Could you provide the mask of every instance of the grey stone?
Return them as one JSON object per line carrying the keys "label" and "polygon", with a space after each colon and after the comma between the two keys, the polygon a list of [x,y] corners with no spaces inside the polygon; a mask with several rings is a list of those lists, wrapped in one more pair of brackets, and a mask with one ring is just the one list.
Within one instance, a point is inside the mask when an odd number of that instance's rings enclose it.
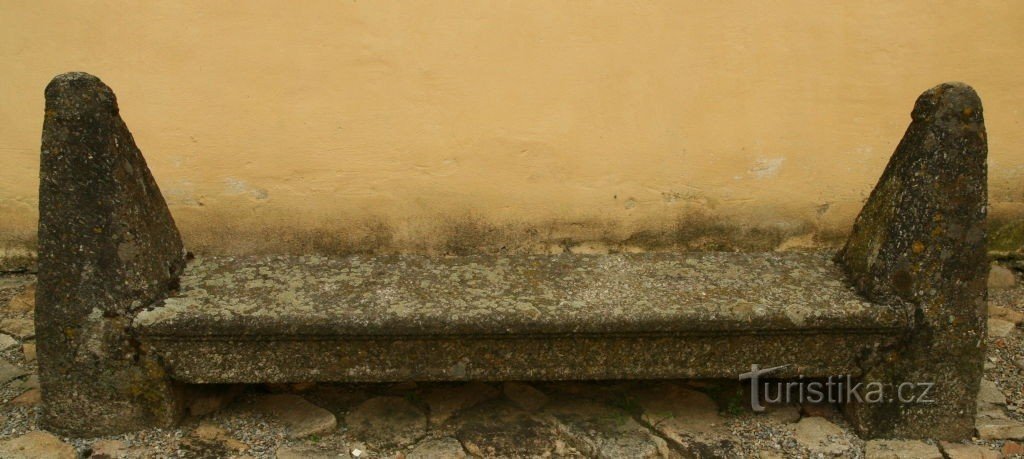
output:
{"label": "grey stone", "polygon": [[999,319],[1011,322],[1017,324],[1024,322],[1024,314],[1016,310],[1010,308],[992,304],[990,303],[988,307],[988,315],[990,319]]}
{"label": "grey stone", "polygon": [[829,253],[710,253],[652,253],[591,256],[555,255],[432,257],[414,255],[334,257],[294,256],[196,258],[187,267],[178,292],[138,316],[135,326],[149,336],[203,336],[245,334],[254,336],[281,334],[284,328],[307,335],[415,335],[617,333],[738,332],[768,329],[775,331],[824,328],[830,330],[866,330],[908,327],[907,308],[873,304],[846,287],[842,272],[828,260]]}
{"label": "grey stone", "polygon": [[865,459],[944,459],[938,447],[921,441],[911,440],[873,440],[867,442],[865,449]]}
{"label": "grey stone", "polygon": [[270,415],[280,421],[287,427],[289,438],[301,438],[334,430],[337,425],[337,420],[333,413],[311,403],[301,396],[293,394],[272,394],[258,397],[254,402],[254,406],[257,411]]}
{"label": "grey stone", "polygon": [[0,442],[0,456],[9,459],[36,459],[40,458],[57,459],[77,459],[78,455],[74,447],[61,441],[58,437],[44,431],[32,431],[18,437]]}
{"label": "grey stone", "polygon": [[988,418],[977,418],[976,427],[978,437],[987,440],[1020,440],[1024,439],[1024,423],[1012,419]]}
{"label": "grey stone", "polygon": [[0,334],[0,350],[5,350],[15,346],[18,344],[18,340],[17,340],[9,335],[4,334]]}
{"label": "grey stone", "polygon": [[635,421],[629,413],[591,401],[576,399],[559,399],[545,408],[545,413],[552,415],[556,420],[559,430],[575,448],[587,457],[604,458],[618,458],[622,457],[641,458],[653,458],[670,457],[670,452],[666,441]]}
{"label": "grey stone", "polygon": [[104,435],[155,425],[171,425],[183,412],[178,394],[161,367],[127,332],[135,313],[162,298],[174,287],[185,264],[185,253],[177,229],[156,184],[129,131],[121,119],[113,91],[94,76],[83,73],[65,73],[54,78],[45,89],[46,106],[40,159],[38,278],[35,311],[40,377],[45,396],[41,421],[52,430],[79,435]]}
{"label": "grey stone", "polygon": [[351,436],[358,440],[380,445],[397,446],[405,446],[413,443],[426,435],[427,419],[423,412],[404,398],[391,396],[373,398],[364,402],[351,411],[345,418],[346,425]]}
{"label": "grey stone", "polygon": [[276,459],[336,459],[339,457],[349,457],[348,454],[341,455],[335,452],[325,450],[312,446],[292,445],[290,446],[282,446],[276,450],[275,455]]}
{"label": "grey stone", "polygon": [[7,311],[9,312],[21,314],[22,313],[28,313],[34,311],[35,305],[35,299],[36,289],[35,284],[29,284],[22,292],[15,296],[8,302]]}
{"label": "grey stone", "polygon": [[15,406],[33,406],[39,404],[41,400],[41,391],[37,388],[27,390],[10,401],[9,404]]}
{"label": "grey stone", "polygon": [[120,459],[130,457],[132,452],[128,445],[122,441],[118,440],[101,439],[93,443],[91,447],[92,453],[89,457],[91,459]]}
{"label": "grey stone", "polygon": [[[0,267],[0,271],[6,271],[8,274],[0,278],[0,289],[5,290],[25,287],[34,283],[34,276],[23,275],[19,276],[17,275],[11,276],[9,273],[13,270],[5,270]],[[5,256],[4,252],[0,249],[0,260]]]}
{"label": "grey stone", "polygon": [[564,443],[560,439],[557,431],[550,421],[524,411],[506,402],[493,400],[478,405],[462,414],[458,419],[460,423],[455,435],[469,454],[478,457],[544,457],[553,455],[564,448]]}
{"label": "grey stone", "polygon": [[536,411],[543,407],[548,401],[548,397],[541,391],[528,384],[520,382],[509,381],[503,384],[503,392],[506,398],[519,407],[527,411]]}
{"label": "grey stone", "polygon": [[913,323],[906,308],[867,303],[844,285],[841,272],[824,253],[674,253],[585,256],[479,256],[440,258],[412,256],[332,258],[283,256],[196,259],[190,264],[177,294],[137,317],[133,328],[147,348],[160,356],[178,381],[193,383],[328,381],[397,381],[623,379],[704,377],[736,377],[737,370],[756,362],[781,362],[794,364],[775,376],[859,374],[863,355],[876,348],[895,345]]}
{"label": "grey stone", "polygon": [[663,437],[672,442],[675,448],[700,457],[734,456],[740,453],[729,440],[729,434],[715,402],[704,393],[668,383],[639,390],[634,395],[636,404],[642,409],[641,421],[655,429]]}
{"label": "grey stone", "polygon": [[320,384],[309,392],[303,395],[308,399],[320,406],[332,412],[342,421],[344,415],[350,411],[352,407],[372,397],[363,389],[352,385],[342,384]]}
{"label": "grey stone", "polygon": [[979,389],[977,400],[979,408],[987,405],[1000,406],[1005,406],[1007,401],[1006,397],[994,382],[987,379],[982,379]]}
{"label": "grey stone", "polygon": [[977,445],[946,442],[940,442],[941,449],[949,459],[999,459],[1002,455],[997,451],[992,450],[984,446]]}
{"label": "grey stone", "polygon": [[443,437],[423,441],[419,443],[406,455],[406,459],[462,459],[467,457],[462,445],[456,439],[449,437]]}
{"label": "grey stone", "polygon": [[863,376],[863,382],[887,384],[934,382],[935,403],[851,403],[847,408],[848,417],[856,429],[867,437],[890,437],[959,439],[971,436],[977,392],[983,368],[983,341],[989,263],[986,248],[987,180],[987,144],[981,102],[974,90],[963,83],[944,83],[921,94],[911,115],[912,121],[883,174],[855,222],[850,237],[836,258],[860,293],[873,302],[911,305],[919,323],[905,343],[887,355],[874,355],[870,360],[877,362]]}
{"label": "grey stone", "polygon": [[495,397],[500,393],[497,389],[488,384],[480,382],[471,382],[454,386],[447,386],[435,387],[425,393],[422,398],[429,408],[429,422],[431,426],[439,426],[460,410],[466,409],[484,401]]}
{"label": "grey stone", "polygon": [[31,319],[17,318],[8,318],[0,320],[0,330],[6,333],[22,339],[28,339],[34,337],[36,331],[34,321]]}
{"label": "grey stone", "polygon": [[837,456],[851,454],[854,449],[853,443],[845,431],[823,417],[805,417],[792,426],[793,437],[799,445],[807,449],[812,453],[827,456]]}
{"label": "grey stone", "polygon": [[247,451],[249,446],[232,437],[223,427],[207,422],[203,422],[179,443],[179,451],[185,453],[185,457],[236,457],[241,453]]}
{"label": "grey stone", "polygon": [[989,289],[1001,289],[1012,288],[1016,283],[1016,277],[1012,270],[1006,268],[1000,265],[992,263],[987,284]]}
{"label": "grey stone", "polygon": [[35,343],[25,343],[22,347],[22,351],[24,358],[26,362],[30,363],[35,361],[37,357],[37,349]]}
{"label": "grey stone", "polygon": [[40,385],[38,375],[32,374],[26,378],[15,381],[10,384],[10,386],[14,391],[19,392],[23,392],[35,389],[39,389]]}
{"label": "grey stone", "polygon": [[1016,325],[1012,322],[1006,321],[1006,320],[990,318],[987,322],[988,333],[990,337],[994,337],[996,338],[1009,336],[1016,328]]}
{"label": "grey stone", "polygon": [[2,384],[29,373],[27,371],[9,362],[0,359],[0,384]]}

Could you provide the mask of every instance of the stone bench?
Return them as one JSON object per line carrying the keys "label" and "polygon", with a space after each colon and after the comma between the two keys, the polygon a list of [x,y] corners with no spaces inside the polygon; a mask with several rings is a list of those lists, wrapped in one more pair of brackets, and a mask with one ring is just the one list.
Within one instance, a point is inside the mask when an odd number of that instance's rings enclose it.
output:
{"label": "stone bench", "polygon": [[933,403],[847,403],[844,408],[852,424],[867,437],[970,438],[982,366],[987,268],[985,237],[987,149],[980,102],[973,90],[958,83],[939,85],[919,97],[910,127],[857,220],[846,246],[838,253],[680,253],[431,257],[410,255],[354,256],[188,257],[164,200],[121,117],[112,91],[96,78],[80,72],[58,75],[47,87],[41,157],[39,251],[36,323],[44,422],[53,429],[80,437],[176,423],[183,411],[183,384],[326,381],[487,380],[539,380],[650,378],[735,378],[755,365],[786,365],[772,377],[849,375],[867,383],[934,382]]}

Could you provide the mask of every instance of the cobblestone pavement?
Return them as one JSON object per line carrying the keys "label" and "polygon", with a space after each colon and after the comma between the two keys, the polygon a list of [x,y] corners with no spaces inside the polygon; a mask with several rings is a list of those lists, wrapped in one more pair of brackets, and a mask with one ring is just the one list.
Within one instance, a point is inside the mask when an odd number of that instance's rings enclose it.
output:
{"label": "cobblestone pavement", "polygon": [[853,434],[832,405],[774,406],[759,414],[750,410],[743,384],[730,380],[594,382],[534,382],[415,384],[311,384],[191,387],[190,414],[177,429],[152,429],[114,437],[87,439],[60,438],[37,429],[39,394],[32,323],[34,275],[6,274],[0,276],[0,432],[0,457],[62,457],[127,458],[172,457],[205,458],[237,457],[270,458],[613,457],[779,457],[977,458],[1024,457],[1024,331],[1024,289],[1009,270],[996,270],[990,297],[990,335],[986,379],[979,398],[978,437],[962,443],[879,441],[865,442]]}

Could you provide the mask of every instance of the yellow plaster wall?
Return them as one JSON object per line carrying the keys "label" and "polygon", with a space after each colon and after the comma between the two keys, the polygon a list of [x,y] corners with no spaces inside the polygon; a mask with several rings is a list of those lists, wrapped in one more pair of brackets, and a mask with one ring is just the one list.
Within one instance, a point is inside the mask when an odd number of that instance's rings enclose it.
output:
{"label": "yellow plaster wall", "polygon": [[0,7],[0,246],[30,245],[36,220],[38,151],[45,83],[55,74],[76,69],[98,75],[117,92],[121,109],[192,248],[224,252],[386,249],[451,251],[547,244],[551,251],[588,241],[614,241],[630,246],[688,237],[686,227],[732,237],[840,233],[848,227],[906,127],[915,97],[942,80],[972,83],[984,100],[990,140],[991,197],[997,214],[1015,214],[1024,199],[1024,3],[1013,1],[417,1],[217,1],[131,2],[51,0],[26,2],[3,0]]}

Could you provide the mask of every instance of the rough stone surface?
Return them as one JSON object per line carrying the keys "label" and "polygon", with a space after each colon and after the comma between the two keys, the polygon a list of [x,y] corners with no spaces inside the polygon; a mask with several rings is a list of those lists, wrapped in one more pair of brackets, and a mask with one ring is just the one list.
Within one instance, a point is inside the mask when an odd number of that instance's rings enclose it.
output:
{"label": "rough stone surface", "polygon": [[456,437],[463,445],[468,453],[478,457],[544,457],[553,455],[564,447],[559,439],[556,429],[549,423],[506,402],[488,401],[469,410],[460,419],[461,423],[456,432]]}
{"label": "rough stone surface", "polygon": [[979,410],[987,405],[1001,406],[1005,406],[1007,401],[1005,396],[993,381],[986,379],[982,379],[977,398],[977,402]]}
{"label": "rough stone surface", "polygon": [[113,433],[156,424],[169,425],[181,415],[181,407],[175,391],[161,369],[126,331],[137,311],[164,297],[175,286],[185,263],[183,244],[161,193],[122,118],[112,90],[95,77],[84,73],[68,73],[56,76],[45,89],[46,106],[40,159],[38,266],[36,313],[40,377],[44,392],[43,419],[51,429],[80,435]]}
{"label": "rough stone surface", "polygon": [[419,443],[406,455],[406,459],[462,459],[467,457],[462,445],[456,439],[449,437],[443,437],[441,438],[426,440]]}
{"label": "rough stone surface", "polygon": [[128,457],[130,453],[130,449],[123,441],[115,440],[99,440],[92,444],[92,454],[89,459],[120,459]]}
{"label": "rough stone surface", "polygon": [[15,346],[18,344],[18,341],[11,336],[4,334],[0,334],[0,350],[5,350]]}
{"label": "rough stone surface", "polygon": [[802,419],[797,423],[793,425],[793,437],[799,444],[813,453],[828,456],[850,455],[854,449],[854,445],[845,431],[823,417],[808,417]]}
{"label": "rough stone surface", "polygon": [[1003,289],[1013,287],[1016,283],[1016,277],[1012,270],[1009,269],[997,264],[992,264],[990,270],[988,281],[988,289]]}
{"label": "rough stone surface", "polygon": [[350,457],[347,455],[339,455],[338,453],[326,451],[314,447],[306,446],[285,446],[278,449],[275,455],[276,459],[335,459],[339,457]]}
{"label": "rough stone surface", "polygon": [[451,387],[436,387],[424,394],[423,399],[429,406],[429,422],[431,426],[437,426],[442,424],[458,411],[469,408],[479,403],[497,396],[500,392],[491,385],[479,382],[473,382]]}
{"label": "rough stone surface", "polygon": [[670,457],[670,452],[666,441],[638,423],[626,412],[591,401],[577,399],[556,400],[544,411],[555,418],[558,427],[575,449],[588,457],[601,458],[659,458]]}
{"label": "rough stone surface", "polygon": [[1016,326],[1013,322],[994,318],[987,319],[987,326],[989,335],[995,337],[1003,337],[1007,336],[1015,330]]}
{"label": "rough stone surface", "polygon": [[527,411],[536,411],[543,407],[548,401],[548,397],[541,391],[526,383],[510,381],[503,384],[503,392],[506,398],[519,407]]}
{"label": "rough stone surface", "polygon": [[712,377],[732,378],[752,361],[793,365],[776,373],[779,377],[843,375],[860,375],[862,357],[874,348],[895,345],[903,330],[854,332],[847,330],[811,332],[784,330],[774,333],[715,334],[629,335],[616,334],[574,335],[524,335],[516,339],[487,335],[332,337],[293,335],[282,329],[283,336],[183,336],[155,337],[141,334],[143,343],[163,358],[167,370],[175,380],[191,383],[259,383],[304,380],[360,382],[384,382],[415,379],[421,381],[475,381],[603,379],[654,379]]}
{"label": "rough stone surface", "polygon": [[972,444],[966,444],[946,442],[940,442],[941,449],[949,459],[998,459],[1002,456],[997,452],[985,447]]}
{"label": "rough stone surface", "polygon": [[709,253],[578,256],[460,257],[437,259],[422,257],[282,257],[198,260],[190,265],[177,295],[138,316],[134,328],[145,345],[161,356],[174,379],[191,383],[256,383],[306,381],[403,381],[618,379],[704,377],[733,377],[752,362],[790,365],[775,376],[859,374],[863,356],[876,347],[896,344],[912,323],[907,309],[866,303],[842,284],[841,274],[824,253],[748,254]]}
{"label": "rough stone surface", "polygon": [[32,319],[18,318],[9,318],[7,319],[0,320],[0,330],[6,333],[22,339],[26,339],[34,337],[36,332],[34,321]]}
{"label": "rough stone surface", "polygon": [[333,430],[337,425],[336,417],[330,412],[311,403],[301,396],[293,394],[273,394],[260,397],[254,402],[257,410],[270,415],[282,422],[287,427],[289,438],[300,438]]}
{"label": "rough stone surface", "polygon": [[944,459],[938,447],[920,441],[912,440],[875,440],[867,442],[865,450],[865,459]]}
{"label": "rough stone surface", "polygon": [[999,319],[1018,324],[1024,323],[1024,313],[1005,307],[993,304],[989,304],[988,313],[990,319]]}
{"label": "rough stone surface", "polygon": [[988,440],[1003,440],[1007,439],[1018,440],[1024,440],[1024,423],[1012,419],[994,418],[977,418],[976,427],[978,437]]}
{"label": "rough stone surface", "polygon": [[192,431],[190,435],[182,440],[180,448],[187,456],[198,457],[220,457],[235,456],[247,450],[248,446],[231,436],[223,427],[207,422],[203,422]]}
{"label": "rough stone surface", "polygon": [[1002,454],[1008,457],[1016,457],[1024,455],[1024,444],[1012,441],[1006,441],[1001,450]]}
{"label": "rough stone surface", "polygon": [[65,443],[55,436],[45,431],[33,431],[12,439],[0,442],[0,456],[9,459],[37,459],[41,458],[56,459],[77,459],[78,455],[73,447]]}
{"label": "rough stone surface", "polygon": [[41,400],[41,393],[40,389],[29,389],[16,397],[8,403],[14,406],[33,406],[39,404]]}
{"label": "rough stone surface", "polygon": [[475,334],[511,335],[535,333],[560,334],[715,332],[765,330],[864,330],[902,328],[909,324],[908,309],[866,302],[845,284],[841,273],[825,253],[722,253],[712,252],[597,255],[427,257],[423,256],[350,257],[328,258],[312,256],[228,257],[197,258],[189,264],[178,292],[155,307],[139,314],[135,324],[149,336],[281,335],[285,333],[334,336],[417,335],[437,336]]}
{"label": "rough stone surface", "polygon": [[35,361],[37,357],[37,349],[35,343],[25,343],[22,347],[22,351],[25,361],[30,363]]}
{"label": "rough stone surface", "polygon": [[935,403],[895,403],[851,404],[849,411],[852,424],[869,437],[894,437],[956,439],[969,438],[973,427],[974,401],[983,369],[986,301],[989,264],[986,251],[987,171],[987,143],[980,99],[972,88],[961,83],[946,83],[928,90],[919,97],[911,115],[911,123],[857,220],[846,245],[835,258],[858,289],[868,300],[890,304],[907,304],[914,308],[918,324],[906,343],[893,351],[886,364],[873,366],[863,381],[890,384],[906,382],[934,382]]}
{"label": "rough stone surface", "polygon": [[0,385],[11,380],[25,375],[27,372],[23,369],[15,365],[3,360],[0,360]]}
{"label": "rough stone surface", "polygon": [[[264,385],[247,386],[239,402],[201,420],[190,419],[171,429],[150,428],[134,433],[103,437],[123,442],[129,449],[124,459],[166,457],[207,457],[266,458],[285,445],[311,457],[349,457],[352,450],[358,447],[366,458],[399,458],[408,455],[417,446],[431,439],[452,436],[465,422],[464,417],[480,417],[479,411],[458,410],[444,425],[430,427],[425,437],[414,445],[395,449],[363,444],[341,428],[299,440],[287,439],[287,430],[282,424],[255,411],[251,399],[266,394]],[[550,401],[540,412],[526,413],[551,429],[534,431],[539,438],[507,436],[502,437],[524,440],[520,443],[541,445],[539,451],[551,451],[554,457],[584,457],[585,440],[596,439],[618,442],[633,438],[635,433],[615,430],[623,411],[651,433],[660,436],[654,428],[643,422],[639,405],[633,396],[664,383],[657,381],[548,381],[529,383],[549,396]],[[769,404],[767,412],[760,414],[744,409],[747,399],[736,391],[749,385],[736,380],[731,381],[696,380],[678,381],[678,385],[710,394],[722,408],[720,415],[726,434],[727,449],[720,452],[717,444],[703,457],[761,457],[768,458],[801,457],[818,458],[795,442],[790,431],[792,426],[772,419],[776,406]],[[301,394],[304,398],[337,414],[339,421],[360,402],[378,395],[398,396],[429,412],[425,395],[439,388],[437,394],[452,393],[450,389],[480,384],[436,383],[414,384],[321,383]],[[1003,347],[998,346],[999,339],[991,339],[987,357],[999,367],[986,371],[988,379],[997,382],[1008,400],[1003,417],[1019,418],[1022,398],[1020,372],[1012,363],[1024,354],[1024,334],[1017,334]],[[208,448],[191,440],[187,451],[180,447],[181,440],[191,438],[197,422],[208,421],[222,427],[250,447],[243,453],[228,452],[223,445],[213,444]],[[596,428],[582,436],[582,430],[570,431],[566,420],[553,416],[553,409],[563,404],[581,411],[591,402],[610,407],[612,422],[584,413],[579,416]],[[10,436],[38,428],[38,410],[0,404],[0,421]],[[1005,307],[1024,308],[1024,285],[998,293],[994,299]],[[837,419],[838,414],[825,413],[855,442],[855,449],[844,457],[864,457],[863,443],[852,437],[848,426]],[[1014,441],[974,439],[979,449],[996,453]],[[20,377],[3,386],[5,399],[21,390],[14,387],[31,378]],[[697,455],[676,447],[670,440],[671,457],[692,457]],[[500,390],[490,389],[485,392],[498,394],[488,403],[499,402],[523,413],[499,394]],[[73,441],[79,450],[95,445],[95,440],[82,439]],[[501,423],[499,418],[492,426],[494,431],[513,430],[513,426]],[[0,288],[0,301],[10,297],[11,289]],[[5,355],[19,362],[18,351],[11,349]],[[287,384],[289,390],[304,390],[301,385]]]}
{"label": "rough stone surface", "polygon": [[422,411],[403,398],[386,396],[373,398],[362,403],[347,415],[345,419],[346,425],[352,435],[359,440],[377,444],[404,446],[415,442],[426,434],[427,422],[426,417]]}
{"label": "rough stone surface", "polygon": [[723,452],[735,454],[727,440],[728,434],[724,426],[724,419],[720,416],[717,404],[706,394],[670,383],[666,383],[635,394],[635,401],[642,410],[641,420],[674,444],[675,448],[701,457],[719,454]]}
{"label": "rough stone surface", "polygon": [[11,312],[18,313],[26,313],[34,311],[35,305],[35,297],[36,291],[35,284],[30,284],[19,294],[13,297],[8,303],[7,309]]}

